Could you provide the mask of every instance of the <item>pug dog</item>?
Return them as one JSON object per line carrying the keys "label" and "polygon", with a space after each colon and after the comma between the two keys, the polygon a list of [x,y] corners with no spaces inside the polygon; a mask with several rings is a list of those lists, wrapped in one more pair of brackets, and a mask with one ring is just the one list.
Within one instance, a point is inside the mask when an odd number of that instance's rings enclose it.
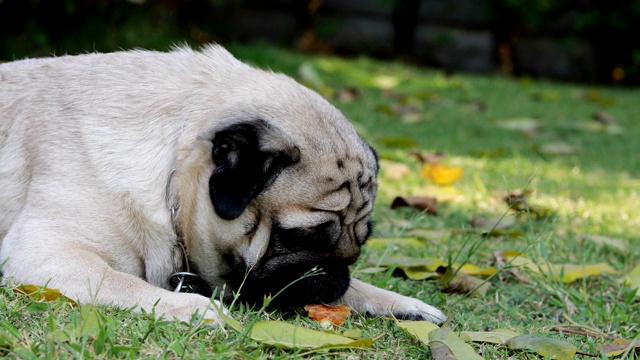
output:
{"label": "pug dog", "polygon": [[198,51],[183,46],[168,52],[134,50],[104,54],[97,53],[17,61],[0,65],[0,264],[3,277],[15,283],[46,285],[82,302],[138,309],[189,322],[194,314],[218,322],[219,299],[181,290],[198,285],[192,278],[219,294],[224,289],[223,301],[236,297],[251,303],[261,303],[266,295],[284,307],[311,303],[346,304],[359,313],[441,322],[446,318],[441,311],[421,301],[370,285],[350,277],[349,270],[372,231],[371,215],[376,189],[377,160],[375,152],[356,132],[344,115],[318,94],[282,74],[261,70],[240,62],[220,46],[210,45]]}

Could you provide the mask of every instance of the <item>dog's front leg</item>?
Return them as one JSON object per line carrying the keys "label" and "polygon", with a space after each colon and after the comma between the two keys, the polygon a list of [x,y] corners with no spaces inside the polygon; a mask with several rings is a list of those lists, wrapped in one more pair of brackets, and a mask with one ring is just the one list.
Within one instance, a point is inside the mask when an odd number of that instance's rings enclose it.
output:
{"label": "dog's front leg", "polygon": [[94,250],[81,246],[69,246],[69,243],[64,244],[39,241],[32,238],[15,238],[10,234],[3,240],[1,256],[4,261],[2,268],[3,276],[16,283],[40,285],[58,289],[66,296],[81,303],[90,303],[108,305],[123,308],[133,308],[137,311],[143,310],[148,313],[155,312],[156,316],[168,319],[176,319],[189,322],[195,313],[207,320],[212,320],[214,324],[220,321],[212,300],[219,309],[223,309],[219,302],[196,294],[182,293],[174,293],[151,284],[136,276],[115,270]]}
{"label": "dog's front leg", "polygon": [[446,321],[446,316],[438,309],[419,300],[379,288],[356,279],[352,278],[347,292],[336,303],[346,304],[359,313],[363,313],[373,316],[388,316],[391,314],[397,318],[401,319],[420,320],[426,320],[438,324]]}

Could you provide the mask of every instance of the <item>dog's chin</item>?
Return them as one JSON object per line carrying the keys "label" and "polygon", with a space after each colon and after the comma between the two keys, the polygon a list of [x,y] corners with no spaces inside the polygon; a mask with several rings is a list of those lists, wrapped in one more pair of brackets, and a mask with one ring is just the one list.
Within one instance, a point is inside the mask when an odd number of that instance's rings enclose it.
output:
{"label": "dog's chin", "polygon": [[[344,295],[350,284],[349,266],[341,264],[323,264],[311,265],[295,264],[293,265],[284,265],[267,272],[255,268],[251,270],[246,278],[240,289],[240,300],[260,306],[263,304],[265,296],[272,296],[271,307],[282,307],[299,306],[309,304],[334,302]],[[237,279],[232,286],[237,291],[240,285]]]}

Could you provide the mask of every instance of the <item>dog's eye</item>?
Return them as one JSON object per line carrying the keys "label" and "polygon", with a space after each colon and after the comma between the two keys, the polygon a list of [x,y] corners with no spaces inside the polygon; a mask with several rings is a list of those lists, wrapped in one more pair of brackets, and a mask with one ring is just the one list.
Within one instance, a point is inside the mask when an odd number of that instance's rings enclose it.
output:
{"label": "dog's eye", "polygon": [[334,221],[327,221],[318,225],[310,227],[289,228],[289,229],[277,227],[274,232],[274,236],[278,244],[288,249],[308,249],[319,250],[332,246],[338,239],[340,235],[340,229]]}

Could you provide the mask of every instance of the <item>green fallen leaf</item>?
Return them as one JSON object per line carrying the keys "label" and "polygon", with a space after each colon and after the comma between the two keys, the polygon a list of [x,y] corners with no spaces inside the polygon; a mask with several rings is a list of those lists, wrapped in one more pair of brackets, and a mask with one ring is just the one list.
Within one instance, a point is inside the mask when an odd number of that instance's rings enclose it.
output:
{"label": "green fallen leaf", "polygon": [[640,297],[640,265],[638,265],[627,274],[624,278],[625,285],[631,287],[632,289],[636,289],[635,297]]}
{"label": "green fallen leaf", "polygon": [[504,344],[510,339],[521,334],[508,329],[496,329],[488,332],[484,331],[481,332],[477,331],[464,331],[460,334],[464,334],[469,336],[472,342],[478,342],[498,344]]}
{"label": "green fallen leaf", "polygon": [[429,333],[434,330],[439,329],[439,326],[430,322],[426,321],[400,321],[396,320],[396,325],[412,336],[421,341],[426,345],[430,344],[429,343]]}
{"label": "green fallen leaf", "polygon": [[262,321],[254,323],[249,332],[249,337],[254,340],[268,345],[290,349],[348,348],[365,347],[370,347],[374,341],[370,338],[358,339],[356,340],[340,335],[318,331],[295,325],[281,321]]}
{"label": "green fallen leaf", "polygon": [[80,315],[78,321],[78,327],[75,328],[75,334],[76,338],[81,338],[87,336],[95,340],[97,337],[100,330],[100,324],[102,321],[100,317],[101,316],[95,306],[91,304],[85,304],[80,307]]}
{"label": "green fallen leaf", "polygon": [[538,353],[538,354],[552,359],[565,360],[573,359],[578,349],[573,344],[560,340],[534,335],[527,334],[525,335],[520,335],[507,340],[506,344],[509,349],[516,350],[527,350]]}
{"label": "green fallen leaf", "polygon": [[225,313],[216,303],[217,302],[212,301],[211,303],[218,315],[223,321],[223,322],[234,330],[239,333],[243,333],[246,329],[235,319],[226,314]]}
{"label": "green fallen leaf", "polygon": [[346,329],[342,334],[342,336],[352,339],[356,340],[362,338],[362,330],[360,329]]}
{"label": "green fallen leaf", "polygon": [[429,345],[431,349],[434,360],[446,359],[469,360],[480,360],[484,358],[477,354],[473,348],[458,336],[449,328],[442,328],[431,331],[428,335],[429,341]]}

